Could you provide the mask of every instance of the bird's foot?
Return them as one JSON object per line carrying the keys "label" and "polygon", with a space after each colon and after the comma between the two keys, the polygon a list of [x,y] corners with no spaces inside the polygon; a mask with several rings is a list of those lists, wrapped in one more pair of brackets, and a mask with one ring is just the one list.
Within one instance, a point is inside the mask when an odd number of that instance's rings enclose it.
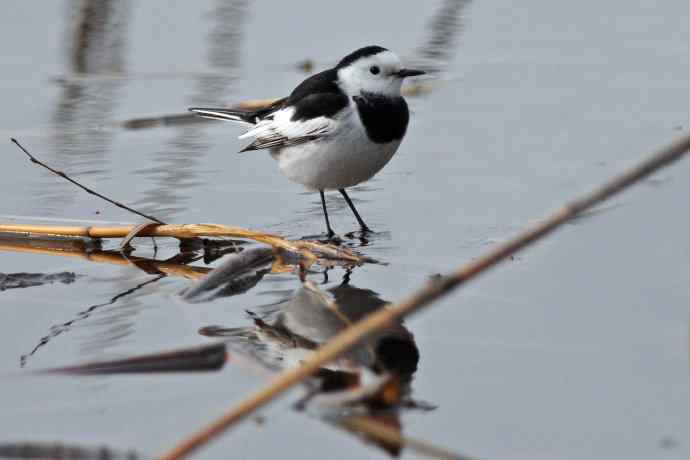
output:
{"label": "bird's foot", "polygon": [[337,245],[343,242],[343,239],[338,235],[334,233],[331,234],[327,233],[321,233],[319,234],[315,234],[305,235],[299,238],[300,240],[305,241],[317,241],[321,243],[328,244],[333,244]]}
{"label": "bird's foot", "polygon": [[345,234],[345,237],[349,239],[354,240],[354,239],[359,240],[363,244],[367,244],[369,241],[369,237],[376,234],[370,228],[366,226],[362,226],[359,231],[352,231]]}
{"label": "bird's foot", "polygon": [[342,243],[343,242],[342,238],[338,235],[331,229],[329,228],[327,232],[326,233],[326,238],[321,240],[322,242],[327,243],[338,245]]}
{"label": "bird's foot", "polygon": [[327,239],[326,242],[337,245],[340,245],[343,241],[343,239],[338,235],[334,233],[327,235]]}

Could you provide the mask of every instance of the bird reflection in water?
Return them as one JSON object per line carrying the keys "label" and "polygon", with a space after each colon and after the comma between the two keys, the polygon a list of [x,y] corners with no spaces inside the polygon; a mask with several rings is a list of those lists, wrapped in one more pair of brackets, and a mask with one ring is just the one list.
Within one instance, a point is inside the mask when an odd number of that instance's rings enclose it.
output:
{"label": "bird reflection in water", "polygon": [[[365,418],[397,433],[401,431],[400,408],[430,408],[411,399],[411,383],[419,362],[420,355],[412,333],[400,321],[373,336],[336,360],[319,369],[307,383],[308,393],[296,404],[297,408],[322,417],[339,426],[348,420]],[[375,291],[355,287],[349,283],[349,271],[341,284],[324,291],[308,279],[287,298],[275,303],[254,308],[247,312],[253,324],[248,327],[227,328],[216,326],[203,327],[200,332],[204,336],[225,338],[229,349],[260,364],[265,369],[275,372],[300,365],[315,349],[365,316],[384,307],[387,303]],[[364,432],[364,437],[397,456],[402,446],[369,437]]]}
{"label": "bird reflection in water", "polygon": [[[248,312],[251,324],[242,327],[228,328],[213,326],[202,328],[201,335],[222,339],[208,345],[126,357],[122,359],[91,362],[34,370],[40,374],[89,375],[177,372],[217,372],[230,364],[270,374],[299,365],[316,349],[353,323],[386,306],[387,302],[372,290],[359,288],[350,284],[351,265],[329,270],[346,270],[341,284],[322,291],[302,270],[298,288],[279,302],[258,306]],[[411,332],[401,322],[390,325],[337,360],[321,368],[306,382],[307,394],[295,406],[343,430],[360,434],[392,454],[397,454],[410,440],[402,441],[400,415],[402,408],[430,409],[411,398],[411,383],[419,362],[419,352]],[[88,254],[89,260],[131,265],[156,276],[113,297],[110,301],[92,306],[69,321],[54,327],[29,354],[22,356],[22,363],[51,340],[98,311],[167,276],[182,276],[196,281],[179,294],[179,300],[189,303],[206,302],[240,294],[254,288],[262,277],[283,273],[298,263],[282,253],[279,258],[272,249],[259,246],[237,247],[233,245],[222,264],[213,269],[190,264],[203,256],[179,254],[162,262],[93,248]],[[59,253],[81,254],[80,248],[46,246],[23,248],[32,252],[50,253],[54,248]],[[23,249],[21,242],[8,243],[7,248]]]}

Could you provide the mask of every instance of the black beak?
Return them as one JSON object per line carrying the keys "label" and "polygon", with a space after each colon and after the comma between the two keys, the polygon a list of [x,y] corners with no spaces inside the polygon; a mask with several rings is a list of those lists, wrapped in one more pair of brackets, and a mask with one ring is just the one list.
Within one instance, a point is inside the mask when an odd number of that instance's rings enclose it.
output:
{"label": "black beak", "polygon": [[417,76],[426,74],[427,73],[421,70],[420,70],[401,68],[395,75],[399,77],[399,78],[403,78]]}

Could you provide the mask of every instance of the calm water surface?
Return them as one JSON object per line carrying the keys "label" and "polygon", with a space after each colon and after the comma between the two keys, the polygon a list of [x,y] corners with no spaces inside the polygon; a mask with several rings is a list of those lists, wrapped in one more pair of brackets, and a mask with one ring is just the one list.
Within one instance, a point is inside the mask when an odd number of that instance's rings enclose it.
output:
{"label": "calm water surface", "polygon": [[[238,129],[226,123],[180,124],[140,130],[124,129],[124,121],[184,112],[188,106],[228,104],[246,99],[282,96],[306,76],[297,64],[310,58],[320,70],[357,47],[374,43],[396,50],[409,62],[423,62],[439,78],[431,93],[408,99],[413,112],[407,136],[397,155],[380,175],[350,193],[375,234],[361,250],[388,263],[309,276],[322,290],[338,289],[347,275],[351,288],[371,299],[394,302],[428,279],[466,261],[690,127],[690,35],[688,2],[581,2],[437,1],[426,4],[357,1],[318,7],[308,2],[215,1],[8,2],[0,19],[2,57],[0,131],[3,135],[0,214],[2,222],[28,222],[29,217],[64,223],[133,222],[133,217],[32,166],[7,140],[14,135],[39,157],[117,199],[175,223],[217,222],[262,229],[297,238],[323,231],[319,197],[282,178],[271,157],[262,153],[239,155]],[[589,458],[687,459],[690,455],[690,378],[688,353],[690,314],[690,216],[688,208],[690,161],[661,173],[591,217],[579,221],[406,323],[421,354],[411,387],[415,398],[436,406],[436,410],[402,412],[404,432],[454,450],[488,459]],[[188,305],[175,295],[191,284],[187,278],[149,274],[135,266],[90,262],[85,259],[0,249],[0,273],[75,273],[77,278],[1,292],[0,355],[0,441],[58,441],[159,453],[264,382],[262,375],[228,364],[219,372],[86,377],[35,376],[30,371],[211,343],[199,330],[212,325],[230,328],[250,326],[246,311],[282,302],[301,286],[294,274],[268,274],[244,294]],[[303,393],[296,390],[262,412],[265,424],[245,423],[198,453],[197,458],[385,458],[385,453],[291,408]],[[333,225],[341,235],[356,228],[346,204],[333,194],[330,198]],[[175,256],[175,243],[160,240],[156,258]],[[152,242],[142,239],[134,256],[154,257]],[[86,14],[93,27],[80,29]]]}

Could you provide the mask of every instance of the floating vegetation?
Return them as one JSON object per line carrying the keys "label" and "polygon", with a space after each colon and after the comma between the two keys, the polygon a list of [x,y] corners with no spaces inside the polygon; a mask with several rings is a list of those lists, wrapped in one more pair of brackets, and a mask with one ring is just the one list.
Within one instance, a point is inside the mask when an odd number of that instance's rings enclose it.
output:
{"label": "floating vegetation", "polygon": [[359,254],[350,249],[332,244],[315,241],[297,240],[289,240],[275,234],[238,227],[215,224],[192,224],[148,225],[142,229],[138,225],[118,226],[56,226],[40,225],[0,224],[0,232],[17,237],[33,238],[39,236],[66,237],[104,239],[130,238],[133,231],[137,237],[165,237],[181,239],[190,239],[207,237],[247,239],[266,244],[278,250],[283,250],[302,257],[310,263],[323,259],[353,264],[376,263],[375,259]]}

